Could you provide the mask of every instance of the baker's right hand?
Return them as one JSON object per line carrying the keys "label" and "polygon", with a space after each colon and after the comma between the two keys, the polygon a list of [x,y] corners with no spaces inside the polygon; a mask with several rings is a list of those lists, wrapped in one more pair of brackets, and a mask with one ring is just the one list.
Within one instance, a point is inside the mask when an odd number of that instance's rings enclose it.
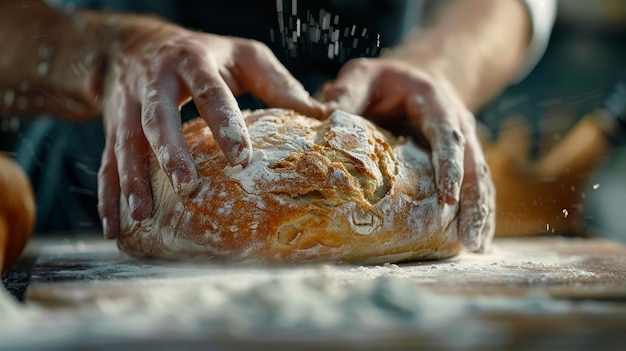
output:
{"label": "baker's right hand", "polygon": [[251,93],[270,106],[290,108],[312,116],[322,116],[324,108],[309,95],[298,81],[290,75],[268,48],[260,42],[191,31],[152,17],[118,16],[103,22],[117,33],[109,51],[102,95],[102,107],[106,136],[106,143],[98,178],[99,212],[106,238],[116,238],[119,232],[119,207],[120,195],[127,201],[133,220],[143,220],[151,215],[153,205],[150,184],[149,154],[153,151],[161,168],[169,178],[176,193],[183,197],[194,191],[199,182],[195,166],[182,133],[179,106],[192,99],[213,133],[221,149],[232,165],[247,165],[252,155],[249,135],[235,97],[239,94]]}

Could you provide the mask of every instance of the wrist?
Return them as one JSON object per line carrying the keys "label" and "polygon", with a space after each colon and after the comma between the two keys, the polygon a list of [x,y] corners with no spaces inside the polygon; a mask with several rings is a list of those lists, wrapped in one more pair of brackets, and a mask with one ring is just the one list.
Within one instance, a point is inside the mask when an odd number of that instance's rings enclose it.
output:
{"label": "wrist", "polygon": [[440,31],[428,29],[419,29],[410,34],[401,45],[387,53],[389,58],[400,60],[424,71],[437,80],[444,80],[452,86],[466,104],[471,105],[476,98],[473,94],[476,90],[479,80],[479,73],[483,70],[482,63],[472,46],[471,42],[462,36],[444,35]]}
{"label": "wrist", "polygon": [[474,112],[507,85],[517,74],[524,61],[529,40],[530,26],[528,15],[523,3],[517,0],[504,0],[462,1],[458,0],[443,6],[442,13],[434,24],[426,28],[418,29],[406,38],[397,53],[400,57],[423,69],[431,71],[441,77],[445,77],[457,91],[468,108]]}
{"label": "wrist", "polygon": [[[41,2],[36,2],[28,8],[8,9],[6,21],[0,25],[0,37],[6,50],[0,61],[0,73],[3,78],[0,82],[0,91],[5,99],[0,99],[0,110],[3,114],[34,115],[45,113],[72,119],[83,119],[98,116],[100,112],[99,103],[101,88],[102,71],[106,61],[106,40],[103,40],[100,27],[78,13],[70,14],[60,12]],[[18,32],[13,28],[21,28]]]}

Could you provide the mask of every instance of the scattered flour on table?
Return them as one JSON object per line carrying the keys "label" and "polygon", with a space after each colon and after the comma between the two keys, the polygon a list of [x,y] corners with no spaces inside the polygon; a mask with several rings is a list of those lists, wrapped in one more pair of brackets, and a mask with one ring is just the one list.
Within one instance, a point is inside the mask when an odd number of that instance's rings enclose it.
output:
{"label": "scattered flour on table", "polygon": [[[71,278],[97,276],[113,266],[118,279],[95,280],[91,287],[82,282],[83,290],[72,288],[72,280],[68,279],[66,288],[58,282],[57,289],[68,294],[67,298],[75,302],[67,308],[48,308],[34,303],[18,304],[6,292],[0,291],[0,346],[17,347],[53,342],[68,343],[88,339],[163,337],[173,334],[193,337],[226,334],[235,336],[302,335],[312,338],[320,335],[340,337],[345,333],[356,332],[366,338],[374,338],[381,333],[419,330],[431,336],[440,336],[443,342],[459,342],[466,346],[482,342],[488,333],[492,338],[493,327],[482,322],[462,320],[473,313],[501,311],[564,313],[572,309],[572,302],[551,299],[545,296],[530,296],[519,298],[446,296],[428,291],[417,283],[435,279],[444,272],[483,270],[492,269],[491,273],[509,274],[511,269],[492,263],[506,260],[508,265],[525,264],[532,259],[536,265],[553,266],[557,260],[549,257],[542,259],[496,251],[488,255],[465,255],[441,264],[358,266],[309,266],[284,268],[272,268],[220,266],[198,269],[191,265],[153,266],[131,260],[118,262],[109,261],[83,270],[59,270],[57,274]],[[120,292],[103,298],[100,293],[107,290]],[[92,249],[85,257],[107,253]],[[81,258],[80,245],[76,245],[75,258]],[[445,335],[455,335],[455,340],[446,340]],[[50,251],[49,260],[57,253]],[[93,294],[98,299],[88,299]]]}
{"label": "scattered flour on table", "polygon": [[[3,316],[0,326],[0,345],[19,346],[54,341],[70,343],[87,339],[162,337],[172,333],[192,337],[223,334],[246,336],[261,336],[271,334],[307,333],[309,337],[328,335],[339,337],[345,333],[361,332],[365,339],[386,333],[418,329],[442,334],[454,333],[456,342],[466,346],[482,341],[484,335],[492,330],[479,322],[460,324],[457,319],[472,311],[502,311],[521,310],[542,311],[566,311],[571,307],[568,302],[555,302],[539,296],[522,299],[495,298],[466,298],[436,295],[421,289],[401,279],[384,274],[377,278],[350,283],[341,283],[322,270],[318,274],[309,276],[285,276],[258,280],[254,283],[228,284],[224,281],[203,284],[201,279],[193,278],[180,281],[175,285],[152,285],[129,297],[101,299],[77,311],[67,310],[49,310],[33,305],[19,306],[4,294],[0,298],[0,312]],[[121,282],[117,288],[125,289]]]}

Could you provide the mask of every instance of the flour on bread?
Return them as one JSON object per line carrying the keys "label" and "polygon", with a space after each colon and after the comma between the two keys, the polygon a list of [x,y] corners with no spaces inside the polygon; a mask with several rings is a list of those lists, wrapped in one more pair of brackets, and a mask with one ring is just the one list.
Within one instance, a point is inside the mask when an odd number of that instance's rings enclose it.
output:
{"label": "flour on bread", "polygon": [[121,201],[122,213],[122,234],[118,242],[119,247],[132,255],[237,261],[285,263],[318,261],[329,262],[387,262],[391,260],[428,259],[449,257],[458,253],[461,247],[456,236],[456,215],[458,208],[445,208],[438,204],[430,154],[407,138],[397,138],[361,117],[338,111],[322,122],[288,110],[270,109],[253,111],[244,114],[254,150],[249,164],[242,168],[229,167],[205,123],[200,119],[190,122],[184,129],[202,183],[189,197],[181,198],[173,192],[165,176],[152,160],[155,211],[151,219],[136,223],[129,216],[125,201]]}

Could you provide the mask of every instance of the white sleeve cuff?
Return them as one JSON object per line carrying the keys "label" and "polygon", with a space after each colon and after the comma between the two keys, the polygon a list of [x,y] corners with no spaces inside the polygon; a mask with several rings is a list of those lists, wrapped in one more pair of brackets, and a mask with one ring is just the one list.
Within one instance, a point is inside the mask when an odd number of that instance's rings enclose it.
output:
{"label": "white sleeve cuff", "polygon": [[516,82],[523,80],[535,67],[544,54],[549,41],[556,16],[557,8],[557,0],[523,0],[524,3],[530,15],[532,33],[530,42],[528,46],[525,60],[517,76]]}

